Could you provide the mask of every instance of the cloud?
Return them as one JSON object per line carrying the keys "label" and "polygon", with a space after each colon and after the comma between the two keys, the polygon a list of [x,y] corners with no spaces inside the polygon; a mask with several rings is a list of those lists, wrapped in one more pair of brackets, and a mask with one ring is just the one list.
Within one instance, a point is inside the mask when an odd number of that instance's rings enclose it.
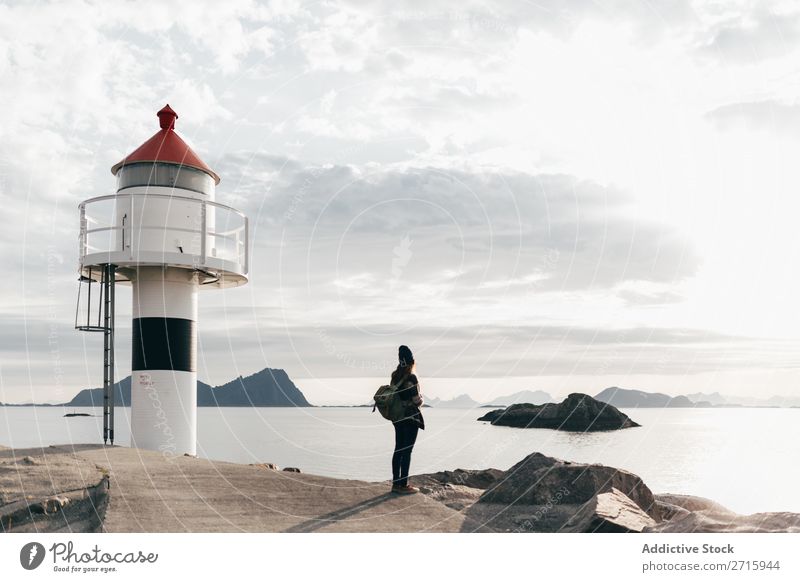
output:
{"label": "cloud", "polygon": [[343,0],[338,6],[361,11],[370,10],[376,20],[397,28],[398,34],[421,35],[425,40],[437,38],[444,42],[455,42],[469,31],[472,37],[480,33],[494,40],[511,36],[520,27],[544,30],[565,36],[586,21],[602,19],[629,22],[640,28],[652,36],[654,31],[686,23],[693,15],[691,3],[685,0],[665,0],[656,4],[638,2],[634,0],[608,0],[602,3],[589,0],[539,0],[531,2],[471,0],[458,3],[457,7],[446,0],[407,1],[400,5],[388,1],[366,2],[359,0]]}
{"label": "cloud", "polygon": [[669,291],[665,291],[648,293],[629,290],[620,290],[617,295],[624,300],[627,305],[636,306],[655,306],[680,302],[685,300],[685,296],[675,292]]}
{"label": "cloud", "polygon": [[408,281],[432,282],[445,267],[462,273],[458,284],[469,291],[517,285],[522,280],[542,291],[597,290],[636,280],[676,283],[695,274],[699,261],[690,243],[674,228],[654,221],[637,219],[625,213],[632,197],[615,189],[566,175],[532,174],[407,167],[370,172],[341,165],[304,167],[291,160],[274,156],[231,154],[223,160],[221,168],[238,186],[230,194],[255,222],[255,233],[273,233],[265,242],[269,245],[279,233],[294,244],[292,265],[299,259],[307,264],[315,280],[333,268],[359,275],[364,267],[376,274],[390,271],[393,250],[406,235],[411,239]]}
{"label": "cloud", "polygon": [[742,102],[720,106],[708,112],[705,116],[720,128],[724,130],[740,128],[751,130],[779,133],[796,137],[800,131],[800,105],[793,103],[785,103],[773,100],[763,100],[765,101]]}
{"label": "cloud", "polygon": [[759,2],[749,5],[742,6],[726,11],[716,24],[709,27],[706,33],[711,37],[701,45],[701,53],[714,57],[720,60],[744,63],[753,63],[789,54],[796,51],[798,38],[800,38],[800,14],[795,3],[778,3],[771,6]]}
{"label": "cloud", "polygon": [[[731,213],[741,209],[743,224],[764,219],[763,200],[717,209],[712,193],[729,158],[704,155],[703,133],[743,126],[797,135],[798,116],[788,83],[799,22],[790,2],[752,9],[749,4],[572,0],[525,2],[444,1],[374,2],[151,2],[95,4],[76,2],[0,5],[0,105],[4,112],[0,143],[0,187],[5,219],[0,256],[8,274],[0,283],[4,385],[22,398],[52,392],[61,365],[64,388],[98,384],[99,342],[71,330],[76,288],[78,201],[114,191],[109,167],[156,131],[155,112],[167,101],[180,113],[179,131],[223,178],[216,198],[249,214],[254,238],[252,280],[245,288],[201,296],[202,371],[211,382],[268,365],[288,368],[293,375],[353,374],[352,360],[377,361],[398,336],[417,338],[443,374],[596,371],[611,357],[615,367],[651,365],[664,345],[674,356],[674,369],[708,369],[740,361],[785,364],[783,351],[721,333],[709,346],[677,332],[670,344],[662,331],[676,325],[669,307],[684,304],[691,313],[692,285],[708,258],[693,240],[725,221],[733,235],[712,234],[719,255],[745,244]],[[753,284],[752,319],[785,321],[783,308],[761,298],[761,276]],[[603,340],[612,329],[651,329],[655,344],[615,345]],[[751,256],[775,257],[784,240],[750,233]],[[127,361],[128,290],[119,292],[120,362]],[[733,325],[724,305],[702,310],[712,328]],[[717,267],[717,287],[702,290],[713,307],[733,270]],[[746,167],[758,187],[773,166]],[[59,352],[48,341],[55,318]],[[794,177],[781,174],[782,188],[790,189]],[[761,259],[761,271],[779,271]]]}
{"label": "cloud", "polygon": [[[320,322],[314,325],[287,324],[285,312],[239,305],[211,306],[204,296],[200,309],[200,331],[198,341],[198,372],[200,379],[215,384],[268,367],[284,368],[293,378],[366,377],[383,376],[395,366],[396,347],[402,343],[411,345],[427,377],[588,376],[594,377],[642,374],[681,377],[708,372],[720,372],[767,366],[791,367],[797,348],[795,341],[779,341],[717,333],[693,328],[614,327],[596,328],[579,325],[532,324],[521,322],[516,325],[431,325],[410,313],[407,327],[378,322],[355,328],[343,322]],[[0,330],[1,362],[0,402],[67,401],[81,389],[100,384],[101,336],[75,332],[69,323],[32,309],[25,317],[4,315],[4,327]],[[130,372],[130,329],[123,316],[117,335],[117,375],[122,377]],[[124,289],[119,295],[125,299],[130,291]],[[241,297],[248,296],[242,289],[235,292]]]}
{"label": "cloud", "polygon": [[495,325],[437,327],[419,321],[408,331],[382,323],[358,329],[340,325],[293,326],[289,329],[260,324],[258,335],[236,336],[229,345],[228,338],[206,333],[201,340],[201,350],[213,354],[225,364],[221,369],[256,370],[258,365],[279,365],[295,377],[372,377],[385,375],[395,367],[397,344],[409,344],[428,377],[463,377],[550,376],[560,375],[593,376],[636,374],[683,376],[764,366],[764,362],[775,362],[782,366],[791,366],[796,343],[772,341],[713,333],[692,328],[593,328],[578,326],[534,325],[501,326]]}

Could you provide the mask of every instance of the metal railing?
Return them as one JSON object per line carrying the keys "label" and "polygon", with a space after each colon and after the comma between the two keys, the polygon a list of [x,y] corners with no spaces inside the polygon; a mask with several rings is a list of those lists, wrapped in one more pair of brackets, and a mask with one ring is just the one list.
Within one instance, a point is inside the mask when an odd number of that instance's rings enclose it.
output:
{"label": "metal railing", "polygon": [[190,197],[151,193],[123,193],[101,196],[84,201],[79,205],[80,217],[79,252],[81,265],[86,266],[86,259],[112,256],[116,264],[137,264],[142,257],[160,253],[164,256],[164,263],[203,267],[232,266],[235,273],[246,274],[249,269],[249,226],[247,216],[234,208],[218,203]]}

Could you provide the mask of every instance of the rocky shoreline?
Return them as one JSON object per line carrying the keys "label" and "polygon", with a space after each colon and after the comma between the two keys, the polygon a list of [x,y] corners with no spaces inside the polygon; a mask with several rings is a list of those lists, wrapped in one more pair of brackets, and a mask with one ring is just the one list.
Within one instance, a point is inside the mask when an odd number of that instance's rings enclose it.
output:
{"label": "rocky shoreline", "polygon": [[411,476],[410,481],[421,489],[418,495],[392,495],[387,482],[369,482],[309,475],[292,468],[281,470],[269,463],[246,465],[186,457],[170,457],[154,451],[97,445],[73,445],[20,450],[0,449],[0,532],[142,532],[175,531],[198,532],[298,532],[321,531],[380,532],[624,532],[628,533],[749,532],[800,532],[800,513],[777,512],[741,516],[710,500],[686,495],[653,493],[640,477],[630,472],[602,465],[573,463],[534,452],[509,469],[458,470]]}
{"label": "rocky shoreline", "polygon": [[740,515],[711,500],[696,496],[672,494],[654,494],[638,476],[627,471],[597,464],[574,463],[533,453],[506,471],[493,469],[447,471],[419,476],[415,481],[424,493],[498,532],[662,533],[775,532],[800,532],[800,513],[776,512]]}

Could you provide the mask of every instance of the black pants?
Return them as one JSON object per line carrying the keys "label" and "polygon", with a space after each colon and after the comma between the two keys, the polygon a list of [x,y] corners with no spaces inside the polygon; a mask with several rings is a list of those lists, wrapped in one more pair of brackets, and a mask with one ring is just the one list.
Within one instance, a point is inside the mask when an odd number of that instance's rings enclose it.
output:
{"label": "black pants", "polygon": [[393,486],[404,486],[408,484],[408,477],[412,450],[418,434],[419,426],[415,420],[409,419],[405,419],[394,423],[395,435],[395,447],[392,459]]}

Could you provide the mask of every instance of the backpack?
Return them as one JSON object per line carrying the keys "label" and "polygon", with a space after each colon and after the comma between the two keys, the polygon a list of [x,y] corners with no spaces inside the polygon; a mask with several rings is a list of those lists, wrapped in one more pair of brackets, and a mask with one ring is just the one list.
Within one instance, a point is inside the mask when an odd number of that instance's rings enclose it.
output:
{"label": "backpack", "polygon": [[383,417],[393,422],[401,420],[406,417],[405,405],[397,395],[398,386],[390,384],[379,387],[374,396],[373,412],[378,409]]}

